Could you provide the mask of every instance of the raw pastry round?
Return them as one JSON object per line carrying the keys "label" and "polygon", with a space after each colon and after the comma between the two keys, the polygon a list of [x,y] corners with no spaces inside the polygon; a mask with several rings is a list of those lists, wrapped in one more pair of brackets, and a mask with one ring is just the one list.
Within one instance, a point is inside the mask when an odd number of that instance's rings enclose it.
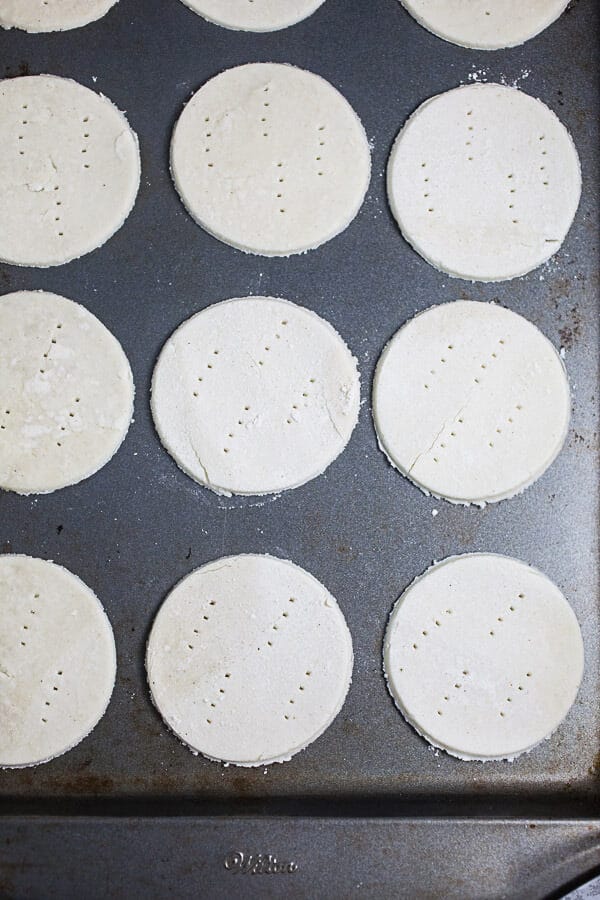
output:
{"label": "raw pastry round", "polygon": [[570,417],[570,396],[568,380],[562,360],[552,344],[532,323],[515,313],[495,304],[471,301],[458,301],[432,307],[406,323],[386,346],[376,369],[373,396],[373,413],[380,446],[392,464],[427,493],[458,503],[481,505],[514,496],[532,484],[556,458],[566,438]]}
{"label": "raw pastry round", "polygon": [[321,474],[346,446],[357,420],[360,401],[360,385],[356,361],[334,327],[314,313],[281,298],[249,297],[228,300],[206,308],[182,324],[165,344],[155,368],[152,385],[152,415],[161,441],[185,473],[220,494],[267,494],[299,486]]}
{"label": "raw pastry round", "polygon": [[33,33],[71,30],[88,24],[103,17],[118,0],[0,0],[0,26],[7,28],[15,27]]}
{"label": "raw pastry round", "polygon": [[568,5],[569,0],[494,0],[412,0],[401,0],[404,7],[420,24],[437,36],[460,46],[477,49],[490,50],[517,46],[534,37],[558,19]]}
{"label": "raw pastry round", "polygon": [[51,562],[22,555],[2,555],[0,559],[0,719],[0,767],[26,767],[46,762],[70,750],[92,731],[104,714],[112,694],[116,671],[116,654],[112,628],[101,604],[93,592],[76,576],[64,568]]}
{"label": "raw pastry round", "polygon": [[48,75],[4,79],[0,85],[0,261],[15,265],[45,267],[62,264],[79,257],[101,246],[122,226],[134,204],[140,180],[140,160],[137,139],[123,115],[108,99],[69,79]]}
{"label": "raw pastry round", "polygon": [[581,189],[579,157],[568,131],[546,105],[517,89],[496,84],[472,84],[436,96],[420,106],[398,134],[388,165],[388,193],[390,205],[405,238],[430,264],[452,276],[475,281],[500,281],[523,275],[549,259],[559,249],[571,225],[578,206]]}
{"label": "raw pastry round", "polygon": [[22,494],[45,493],[76,483],[96,472],[111,459],[126,435],[133,413],[134,386],[128,361],[118,341],[91,313],[75,302],[51,293],[24,291],[0,296],[0,487]]}
{"label": "raw pastry round", "polygon": [[334,598],[312,575],[290,562],[268,556],[242,555],[219,559],[192,572],[173,589],[158,612],[149,638],[146,664],[153,701],[170,728],[192,750],[212,759],[244,766],[256,766],[286,761],[324,733],[341,709],[351,682],[353,660],[352,641],[343,615]]}
{"label": "raw pastry round", "polygon": [[250,0],[183,0],[184,4],[211,22],[230,29],[258,32],[267,32],[282,29],[297,23],[314,13],[325,0]]}
{"label": "raw pastry round", "polygon": [[584,653],[579,625],[571,607],[557,587],[541,572],[517,560],[493,554],[471,554],[450,558],[435,564],[411,585],[398,600],[390,617],[384,644],[384,670],[390,692],[403,716],[430,744],[464,760],[512,759],[550,736],[566,716],[575,699],[583,675]]}
{"label": "raw pastry round", "polygon": [[243,251],[268,256],[285,256],[316,248],[344,230],[355,217],[363,201],[370,178],[370,151],[364,130],[352,107],[332,85],[315,74],[285,64],[253,63],[227,70],[209,81],[190,99],[175,128],[171,148],[171,168],[176,187],[191,216],[211,235]]}

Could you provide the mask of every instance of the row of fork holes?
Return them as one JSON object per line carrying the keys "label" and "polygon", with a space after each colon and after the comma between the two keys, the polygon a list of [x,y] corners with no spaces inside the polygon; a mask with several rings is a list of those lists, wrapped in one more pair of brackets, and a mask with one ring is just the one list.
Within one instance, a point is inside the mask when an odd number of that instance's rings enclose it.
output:
{"label": "row of fork holes", "polygon": [[[293,412],[299,408],[299,403],[293,403],[289,416],[286,420],[287,424],[293,424]],[[230,440],[235,438],[235,428],[228,432],[227,436]],[[307,401],[310,396],[308,390],[302,392],[302,398]],[[265,354],[271,353],[271,347],[268,343],[264,348]],[[265,365],[265,359],[259,359],[257,364],[261,367]],[[244,418],[237,419],[238,426],[244,426]],[[215,367],[212,361],[207,364],[207,369],[211,370]],[[244,412],[251,412],[250,405],[244,405]],[[285,328],[288,324],[288,320],[282,320],[280,324]],[[198,383],[204,383],[204,376],[198,376]],[[223,453],[230,453],[230,447],[223,447]],[[212,352],[214,356],[218,356],[220,351],[215,348]],[[313,385],[317,380],[312,376],[308,382]],[[196,399],[199,395],[199,390],[191,392]],[[276,340],[280,340],[281,336],[278,332],[274,335]]]}
{"label": "row of fork holes", "polygon": [[[268,111],[270,107],[270,101],[264,100],[262,104],[262,114],[260,117],[260,126],[263,138],[269,138],[268,123]],[[285,177],[282,171],[277,172],[277,180],[276,199],[280,204],[284,202],[284,188],[282,187],[285,182]],[[204,153],[211,153],[211,148],[209,142],[212,137],[210,121],[210,116],[205,116],[204,123],[208,129],[205,133],[206,145],[204,148]],[[325,144],[324,136],[325,126],[321,125],[317,127],[318,148],[323,148]],[[319,149],[314,161],[320,164],[322,161],[322,150]],[[276,164],[276,168],[280,170],[284,168],[284,162],[280,160]],[[319,164],[317,174],[322,177],[324,173]],[[280,205],[279,210],[280,214],[286,213],[286,208]],[[211,159],[207,164],[208,168],[214,168],[214,163]],[[269,93],[269,86],[264,86],[263,93]]]}
{"label": "row of fork holes", "polygon": [[[52,692],[58,692],[59,688],[55,683],[52,687]],[[59,670],[55,673],[59,678],[63,676],[63,670]],[[44,703],[45,707],[50,707],[52,703],[48,700],[45,700]],[[48,720],[45,716],[41,718],[42,723],[46,724]],[[46,714],[47,716],[47,711]]]}
{"label": "row of fork holes", "polygon": [[[202,615],[203,621],[207,622],[211,619],[206,613]],[[210,600],[208,605],[211,607],[215,607],[217,602],[213,599],[214,600]],[[192,632],[196,635],[199,635],[200,631],[200,628],[194,628]],[[194,645],[188,642],[188,650],[194,650]]]}
{"label": "row of fork holes", "polygon": [[[523,404],[516,404],[515,408],[515,412],[519,412],[523,411]],[[514,424],[514,418],[512,415],[507,417],[507,423],[510,425]],[[457,424],[465,424],[464,416],[461,416],[456,420]],[[488,448],[493,449],[495,445],[494,441],[488,441]],[[502,429],[499,425],[495,430],[495,434],[502,434]],[[440,449],[446,449],[447,445],[445,442],[440,442]],[[434,463],[439,463],[441,457],[433,457]],[[457,433],[454,431],[450,431],[450,437],[456,437]]]}
{"label": "row of fork holes", "polygon": [[[423,197],[427,200],[430,196],[429,184],[430,179],[426,171],[423,173],[424,191]],[[467,127],[468,133],[467,137],[470,138],[465,143],[467,147],[471,147],[474,127],[471,123]],[[427,164],[424,160],[421,164],[421,168],[425,170],[427,169]],[[467,117],[471,117],[474,111],[470,110],[466,114]],[[473,157],[468,150],[469,155],[467,157],[468,161],[472,161]],[[435,211],[433,207],[428,207],[428,213],[432,213]]]}
{"label": "row of fork holes", "polygon": [[[60,224],[61,220],[60,209],[62,205],[62,200],[55,200],[56,209],[54,219],[57,229],[61,228]],[[89,140],[90,134],[87,129],[82,135],[84,142]],[[88,150],[88,145],[84,145],[81,149],[81,154],[87,154]],[[90,163],[83,163],[83,168],[88,171],[91,167]],[[89,121],[89,116],[84,116],[82,122],[85,126]],[[61,230],[57,230],[57,237],[63,237],[65,233]],[[25,140],[25,134],[18,134],[18,141]],[[28,119],[23,119],[21,124],[26,127],[29,123]],[[59,185],[54,185],[53,191],[57,192],[61,189]],[[20,148],[19,155],[24,156],[26,151]],[[22,109],[27,110],[29,104],[23,104]]]}
{"label": "row of fork holes", "polygon": [[[225,688],[221,687],[219,690],[219,697],[216,699],[221,699],[225,692]],[[273,640],[268,639],[266,642],[266,647],[273,648]],[[289,616],[289,612],[283,610],[282,614],[282,618],[287,619]],[[272,631],[279,631],[279,626],[276,622],[272,627]],[[287,601],[292,604],[296,602],[296,598],[290,597]],[[216,702],[211,702],[210,705],[212,709],[216,708]],[[212,724],[212,719],[208,718],[206,720],[206,724]],[[226,673],[225,678],[231,678],[231,673]],[[261,653],[261,649],[265,649],[259,646],[256,651]],[[216,601],[211,601],[210,605],[216,605]],[[193,645],[188,644],[189,649],[193,650]],[[303,691],[305,686],[300,686],[299,690]],[[312,672],[308,671],[305,675],[310,676]],[[194,633],[199,634],[198,630],[194,629]],[[203,618],[208,621],[206,614]],[[288,701],[293,704],[293,700]],[[287,715],[285,718],[289,718]]]}
{"label": "row of fork holes", "polygon": [[[489,363],[484,362],[480,364],[480,370],[486,370]],[[481,377],[475,376],[473,380],[475,384],[481,384]],[[494,350],[491,354],[491,359],[496,360],[498,357],[498,353]],[[505,339],[500,338],[498,342],[502,347],[506,344]],[[447,361],[446,357],[441,357],[440,362],[444,365]],[[449,344],[447,348],[450,352],[454,349],[454,345]],[[430,388],[430,384],[425,382],[424,387],[428,391]],[[432,369],[429,374],[436,375],[436,369]]]}
{"label": "row of fork holes", "polygon": [[[219,689],[217,700],[222,698],[225,693],[225,689],[222,685]],[[210,620],[210,616],[205,613],[202,618],[204,622],[208,622]],[[215,599],[209,601],[209,606],[214,607],[217,605]],[[200,635],[200,628],[194,628],[193,631],[194,635]],[[194,650],[194,645],[190,643],[188,643],[188,650]],[[224,677],[227,679],[231,678],[231,673],[226,672]],[[214,701],[210,703],[211,708],[216,708],[216,702]],[[207,723],[212,725],[212,719],[207,718]]]}
{"label": "row of fork holes", "polygon": [[[522,684],[517,684],[517,692],[523,692],[524,688]],[[506,714],[506,710],[500,710],[499,715],[500,717],[505,718]],[[513,698],[509,695],[506,699],[506,703],[513,703]],[[526,674],[526,678],[531,678],[534,674],[529,670]]]}
{"label": "row of fork holes", "polygon": [[[37,611],[34,607],[34,603],[29,611],[31,616],[37,615]],[[24,623],[22,627],[24,631],[30,631],[30,625]],[[58,678],[63,676],[63,670],[58,670],[56,674]],[[27,646],[27,642],[21,639],[20,644],[23,648]],[[58,692],[59,688],[55,683],[52,688],[53,692]],[[43,702],[46,707],[51,707],[51,702],[47,700]],[[35,600],[39,600],[40,594],[35,592],[33,599]],[[42,723],[46,724],[48,720],[45,716],[41,718]]]}
{"label": "row of fork holes", "polygon": [[[518,610],[512,602],[508,608],[507,612],[509,616]],[[505,616],[497,616],[497,622],[501,624],[505,623]],[[518,600],[525,600],[525,594],[521,591],[518,595]],[[489,636],[492,638],[496,636],[496,631],[492,628],[489,632]],[[458,683],[455,683],[453,688],[458,689],[462,688],[462,684]],[[524,689],[520,683],[517,687],[517,691],[522,692]],[[512,703],[513,698],[510,696],[506,698],[506,703]],[[501,717],[505,717],[506,712],[502,709],[499,713]],[[525,677],[531,677],[533,673],[527,672]],[[444,698],[445,701],[449,701],[449,696],[445,695]],[[463,671],[463,675],[468,675],[467,670]],[[442,715],[442,711],[438,710],[438,715]]]}
{"label": "row of fork holes", "polygon": [[[287,721],[291,720],[295,718],[290,711],[290,714],[284,713],[283,718]],[[298,692],[304,692],[306,685],[301,683],[298,687]],[[312,670],[305,670],[305,677],[310,678],[312,674]],[[290,698],[287,705],[295,705],[295,698]]]}
{"label": "row of fork holes", "polygon": [[[442,622],[441,620],[445,614],[445,616],[451,616],[455,613],[451,608],[447,608],[444,613],[440,615],[440,618],[434,619],[434,625],[436,629],[442,627]],[[430,632],[426,629],[423,629],[421,633],[422,633],[423,637],[428,637]],[[417,651],[419,646],[415,641],[412,645],[413,650]],[[404,667],[400,667],[400,672],[404,671]]]}
{"label": "row of fork holes", "polygon": [[[5,430],[6,428],[5,422],[0,425],[0,430]],[[74,418],[75,414],[72,410],[69,413],[69,418]],[[64,426],[60,426],[60,431],[65,432],[67,427],[63,425]],[[58,447],[62,447],[62,442],[57,440],[56,444]],[[5,409],[5,415],[10,415],[10,409]],[[75,399],[75,403],[79,403],[81,398],[77,397]],[[40,370],[41,373],[44,374],[44,370]]]}
{"label": "row of fork holes", "polygon": [[[481,384],[481,377],[475,376],[473,380],[476,385]],[[522,404],[516,404],[515,409],[518,413],[523,410]],[[485,371],[488,367],[488,363],[481,363],[480,368]],[[460,416],[457,420],[457,424],[464,424],[464,417]],[[507,416],[507,422],[512,425],[514,421],[512,416]],[[498,354],[494,351],[491,355],[492,360],[498,359]],[[502,428],[498,426],[495,430],[497,434],[502,434]],[[498,342],[501,346],[505,345],[505,339],[500,338]],[[446,357],[441,357],[440,363],[444,365],[447,361]],[[451,431],[449,436],[454,438],[458,435],[455,431]],[[454,345],[450,344],[446,348],[450,351],[454,350]],[[493,441],[489,441],[487,445],[491,448],[495,447]],[[428,391],[430,388],[430,384],[425,382],[424,387]],[[446,444],[442,441],[439,446],[445,450]],[[431,369],[429,374],[435,375],[437,370]],[[435,463],[439,463],[439,457],[433,457]]]}
{"label": "row of fork holes", "polygon": [[[294,420],[293,418],[294,414],[299,408],[300,403],[293,403],[291,409],[289,416],[286,420],[287,425],[293,424]],[[302,401],[306,407],[310,396],[309,389],[308,385],[306,390],[302,392]],[[309,385],[315,384],[316,379],[312,376],[309,380]]]}
{"label": "row of fork holes", "polygon": [[[512,602],[508,608],[508,615],[516,612],[516,606]],[[459,690],[463,688],[463,684],[457,681],[454,685],[454,689]],[[442,623],[439,619],[434,619],[435,627],[441,627]],[[497,623],[503,623],[505,620],[504,616],[497,616]],[[519,600],[525,600],[525,594],[521,591],[518,595]],[[429,634],[428,629],[423,629],[421,634],[426,638]],[[462,675],[468,678],[470,674],[468,670],[464,668]],[[453,614],[453,610],[449,608],[444,612],[449,616]],[[496,633],[493,629],[489,631],[489,636],[494,637]],[[417,643],[412,643],[412,649],[417,650],[419,646]],[[450,696],[444,694],[444,701],[449,703]],[[525,689],[519,684],[516,689],[521,692]],[[436,711],[440,717],[444,714],[440,709]],[[527,672],[525,677],[532,677],[532,672]],[[512,697],[507,697],[506,702],[512,702]],[[500,716],[505,717],[505,711],[500,711]],[[400,673],[404,673],[404,667],[399,668]]]}
{"label": "row of fork holes", "polygon": [[[43,359],[48,359],[53,345],[56,345],[57,339],[53,337],[51,339],[51,345],[48,351],[44,352]],[[68,414],[69,418],[75,418],[75,413],[72,409]],[[57,331],[62,329],[62,323],[57,323],[56,327]],[[39,373],[43,375],[46,374],[45,368],[40,368]],[[65,425],[60,426],[60,431],[64,432],[67,430]],[[75,403],[80,403],[80,396],[73,399]],[[62,446],[62,442],[58,441],[56,443],[58,447]]]}
{"label": "row of fork holes", "polygon": [[[465,146],[469,148],[472,146],[472,141],[474,129],[474,125],[470,124],[467,127],[468,135],[467,133],[468,140],[465,141]],[[509,210],[513,210],[515,205],[514,201],[517,187],[511,186],[509,188],[511,201],[508,205]],[[423,196],[426,200],[431,196],[427,186],[430,178],[424,174],[425,191]],[[549,182],[545,174],[542,174],[542,183],[544,187],[549,187]],[[514,173],[509,173],[506,178],[514,184]],[[467,159],[472,162],[474,158],[469,149]],[[473,109],[466,112],[466,117],[471,117],[473,113]],[[546,169],[545,165],[540,165],[540,172],[545,173]],[[512,218],[512,224],[519,224],[518,218]],[[545,135],[541,135],[538,140],[542,143],[545,139]],[[542,156],[547,156],[547,151],[542,148],[541,153]],[[421,168],[426,169],[427,165],[426,162],[421,162]],[[427,212],[433,213],[435,208],[429,207]],[[491,14],[486,11],[486,15]]]}
{"label": "row of fork holes", "polygon": [[[438,618],[434,619],[434,626],[438,628],[442,627],[442,622],[443,614]],[[508,614],[513,613],[517,610],[513,602],[508,606]],[[454,611],[450,608],[445,609],[445,616],[452,616]],[[428,637],[430,633],[425,627],[421,633],[423,637]],[[522,592],[518,594],[518,600],[524,600],[526,595]],[[416,651],[420,647],[416,642],[412,644],[412,649]],[[504,616],[499,616],[496,620],[500,623],[504,622]],[[492,630],[490,630],[489,635],[493,637],[496,633]],[[401,667],[399,671],[402,672],[405,670]]]}
{"label": "row of fork holes", "polygon": [[[35,608],[30,608],[30,615],[33,616],[37,614],[37,610]],[[30,630],[29,625],[23,624],[22,628],[26,631]],[[35,601],[39,599],[40,595],[39,593],[35,593],[33,599]],[[22,640],[21,639],[20,644],[23,647],[27,646],[26,641]],[[31,605],[33,607],[36,605],[35,603]]]}
{"label": "row of fork holes", "polygon": [[[460,690],[463,686],[461,683],[457,682],[453,685],[455,689]],[[506,711],[503,709],[499,711],[499,717],[506,718]],[[524,688],[522,684],[517,684],[517,692],[523,692]],[[505,702],[508,703],[513,703],[513,696],[507,696]],[[450,695],[446,694],[443,698],[444,702],[450,702]],[[467,678],[470,674],[468,670],[463,670],[462,674]],[[526,678],[531,678],[534,674],[529,670],[526,674]],[[443,711],[438,708],[437,715],[439,716],[443,716]]]}
{"label": "row of fork holes", "polygon": [[[467,139],[465,143],[467,147],[472,147],[472,142],[474,127],[471,123],[472,122],[471,118],[474,110],[470,110],[465,114],[469,120],[469,124],[467,126]],[[467,158],[468,162],[473,161],[472,151],[469,149]]]}
{"label": "row of fork holes", "polygon": [[[515,206],[516,195],[517,191],[514,172],[507,175],[507,179],[512,183],[509,188],[510,198],[509,209],[513,210]],[[549,182],[546,174],[546,168],[545,164],[539,165],[539,170],[542,174],[542,184],[545,188],[549,186]],[[541,155],[544,157],[548,155],[542,143]],[[539,142],[542,142],[546,139],[544,134],[539,137]],[[512,224],[518,224],[519,220],[516,218],[512,218]]]}
{"label": "row of fork holes", "polygon": [[[71,410],[68,414],[69,418],[75,418],[75,414],[76,413]],[[63,432],[67,431],[66,426],[62,425],[61,425],[60,427],[60,431]],[[81,398],[77,397],[75,399],[75,403],[80,403],[80,399]],[[57,446],[61,448],[62,444],[60,441],[57,441]]]}
{"label": "row of fork holes", "polygon": [[[213,370],[215,366],[215,360],[207,363],[206,366],[207,370]],[[199,375],[197,379],[198,384],[202,384],[207,376],[208,375]],[[212,354],[214,356],[218,356],[221,350],[217,349],[213,349]],[[268,354],[271,350],[271,345],[265,345],[264,350]],[[258,359],[258,365],[262,367],[265,363],[265,359]],[[280,324],[285,328],[288,324],[288,320],[282,320]],[[200,391],[196,390],[192,392],[194,397],[198,397]],[[278,332],[274,335],[276,340],[280,340],[281,336]],[[237,424],[243,424],[241,421]],[[249,406],[244,408],[249,409]]]}

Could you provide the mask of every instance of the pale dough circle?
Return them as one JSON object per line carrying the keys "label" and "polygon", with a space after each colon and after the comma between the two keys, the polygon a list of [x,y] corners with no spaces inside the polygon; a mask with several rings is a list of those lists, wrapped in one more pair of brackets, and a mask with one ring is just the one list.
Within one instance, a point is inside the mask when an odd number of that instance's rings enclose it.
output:
{"label": "pale dough circle", "polygon": [[568,433],[571,401],[568,380],[562,360],[553,345],[533,324],[516,313],[495,304],[471,301],[457,301],[429,308],[405,324],[388,343],[377,365],[373,393],[373,415],[381,449],[396,468],[427,493],[461,504],[495,502],[518,494],[534,482],[556,458]]}
{"label": "pale dough circle", "polygon": [[290,562],[269,556],[241,555],[219,559],[192,572],[171,591],[156,616],[148,642],[146,664],[153,701],[170,729],[194,751],[212,759],[244,766],[256,766],[286,761],[325,732],[340,711],[351,683],[353,660],[352,640],[343,615],[335,599],[312,575]]}
{"label": "pale dough circle", "polygon": [[229,299],[204,309],[182,324],[164,345],[153,373],[151,406],[155,424],[162,443],[185,473],[219,494],[268,494],[299,486],[321,474],[346,446],[357,420],[360,402],[360,384],[356,361],[335,328],[313,312],[283,299],[263,297]]}
{"label": "pale dough circle", "polygon": [[186,5],[209,21],[230,29],[258,32],[267,32],[282,29],[297,23],[314,13],[325,0],[181,0]]}
{"label": "pale dough circle", "polygon": [[422,104],[399,132],[388,165],[388,198],[394,215],[406,240],[432,265],[450,275],[474,281],[499,281],[521,276],[548,260],[560,247],[569,230],[578,206],[581,190],[581,175],[578,154],[569,133],[552,111],[540,101],[515,88],[494,84],[474,84],[453,89]]}
{"label": "pale dough circle", "polygon": [[345,98],[329,83],[313,73],[285,64],[253,63],[227,70],[211,79],[190,99],[174,129],[171,147],[171,167],[175,185],[190,215],[210,234],[228,244],[246,252],[269,256],[286,256],[316,248],[344,230],[356,216],[362,204],[370,179],[370,150],[362,124]]}
{"label": "pale dough circle", "polygon": [[15,27],[31,33],[66,31],[86,25],[103,17],[118,0],[0,0],[0,26],[7,28]]}
{"label": "pale dough circle", "polygon": [[45,292],[23,291],[0,297],[0,487],[22,494],[45,493],[76,483],[93,474],[108,462],[118,449],[126,434],[133,415],[134,387],[129,363],[119,343],[98,319],[80,305],[63,297]]}
{"label": "pale dough circle", "polygon": [[471,0],[401,0],[403,6],[421,25],[442,39],[467,48],[491,50],[517,46],[536,36],[560,17],[570,0]]}
{"label": "pale dough circle", "polygon": [[503,556],[479,553],[453,557],[436,564],[410,585],[397,602],[390,617],[384,644],[384,670],[391,696],[407,721],[432,745],[464,760],[512,759],[550,736],[565,718],[576,697],[583,673],[584,651],[579,625],[573,610],[558,588],[544,574],[520,561]]}
{"label": "pale dough circle", "polygon": [[48,75],[4,79],[0,84],[0,261],[16,265],[42,267],[59,265],[79,257],[101,246],[122,226],[134,204],[140,180],[140,160],[137,138],[124,116],[108,99],[69,79]]}
{"label": "pale dough circle", "polygon": [[0,559],[0,720],[0,767],[27,767],[46,762],[70,750],[91,732],[106,711],[114,686],[116,671],[116,653],[112,628],[101,604],[93,592],[76,576],[64,568],[51,562],[22,555],[2,555]]}

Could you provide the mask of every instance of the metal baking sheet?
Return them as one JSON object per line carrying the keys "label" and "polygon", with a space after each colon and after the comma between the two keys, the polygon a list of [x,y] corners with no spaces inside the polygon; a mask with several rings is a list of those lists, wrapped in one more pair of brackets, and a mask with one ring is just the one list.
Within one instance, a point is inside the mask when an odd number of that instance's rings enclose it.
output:
{"label": "metal baking sheet", "polygon": [[[1,266],[0,290],[47,289],[82,302],[119,337],[131,362],[137,389],[135,420],[120,452],[101,472],[79,485],[39,498],[0,495],[1,550],[53,559],[79,575],[100,597],[113,624],[118,648],[118,680],[109,711],[90,737],[66,755],[36,769],[0,772],[0,800],[5,814],[172,815],[481,816],[579,818],[597,815],[600,790],[600,705],[598,571],[598,328],[600,291],[598,273],[598,7],[595,0],[577,0],[553,27],[521,48],[491,53],[461,50],[420,29],[396,0],[327,0],[311,18],[285,31],[259,35],[231,32],[206,23],[177,0],[121,0],[102,21],[85,28],[57,35],[0,34],[0,74],[7,77],[48,72],[73,78],[106,95],[125,111],[141,142],[143,176],[139,200],[124,227],[104,247],[78,261],[47,271]],[[194,756],[166,730],[149,699],[142,662],[151,619],[170,588],[190,570],[218,556],[240,552],[266,552],[294,560],[321,580],[338,599],[352,632],[356,657],[353,686],[341,714],[320,740],[288,763],[255,770],[230,769]],[[321,478],[272,500],[221,499],[187,479],[161,447],[152,426],[148,402],[151,369],[164,340],[192,313],[220,299],[255,293],[282,296],[313,309],[333,323],[359,359],[364,401],[358,426],[346,451]],[[385,689],[380,664],[383,629],[392,604],[407,584],[436,558],[479,549],[512,555],[538,566],[561,587],[579,616],[586,647],[586,674],[576,705],[555,737],[513,762],[464,763],[429,748],[397,713]],[[457,298],[496,300],[532,320],[565,354],[575,402],[567,446],[549,471],[522,496],[482,510],[457,508],[425,497],[389,466],[376,446],[369,401],[373,368],[384,344],[404,321],[429,305]],[[366,203],[346,232],[316,251],[284,260],[249,256],[221,244],[198,228],[180,205],[167,170],[171,128],[190,94],[220,70],[249,61],[287,61],[321,74],[342,91],[360,115],[373,146],[373,176]],[[404,243],[386,205],[384,170],[393,139],[408,115],[429,96],[476,79],[506,81],[544,100],[571,130],[582,160],[584,185],[581,207],[564,246],[550,263],[521,279],[502,284],[476,285],[448,278],[431,268]]]}

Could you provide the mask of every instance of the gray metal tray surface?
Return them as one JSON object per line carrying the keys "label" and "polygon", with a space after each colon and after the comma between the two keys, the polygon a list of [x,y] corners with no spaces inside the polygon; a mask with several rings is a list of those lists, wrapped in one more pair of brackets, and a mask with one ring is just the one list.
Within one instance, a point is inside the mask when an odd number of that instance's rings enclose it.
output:
{"label": "gray metal tray surface", "polygon": [[[580,818],[598,815],[600,791],[600,704],[598,570],[598,111],[598,7],[595,0],[579,0],[547,31],[521,48],[491,53],[463,50],[426,33],[395,0],[327,0],[313,16],[290,29],[270,34],[234,33],[207,23],[177,0],[121,0],[99,23],[63,34],[29,35],[15,31],[0,33],[0,75],[48,73],[71,77],[111,98],[126,114],[140,138],[143,174],[138,202],[123,228],[104,247],[76,262],[46,270],[0,267],[0,290],[47,289],[83,302],[120,339],[131,362],[137,390],[135,420],[118,455],[95,476],[73,487],[40,497],[0,496],[2,550],[53,559],[79,575],[100,597],[113,624],[118,650],[118,678],[110,709],[92,734],[71,752],[39,768],[0,772],[0,797],[4,814],[90,815],[477,816]],[[218,556],[243,552],[268,553],[291,559],[311,572],[337,597],[353,635],[356,659],[353,683],[343,711],[322,738],[287,764],[252,770],[227,767],[193,756],[165,727],[149,699],[142,660],[151,621],[166,594],[185,573]],[[162,448],[152,426],[148,400],[152,368],[163,342],[186,317],[217,300],[254,293],[282,296],[313,309],[334,324],[359,359],[364,400],[358,425],[347,449],[320,479],[271,500],[219,498],[184,475]],[[579,616],[586,648],[585,678],[574,709],[554,737],[513,762],[465,763],[433,750],[403,721],[388,695],[381,673],[381,646],[386,619],[398,594],[435,559],[476,549],[512,555],[539,567],[561,587]],[[369,400],[374,365],[386,341],[415,311],[456,298],[496,300],[530,319],[565,353],[575,401],[567,446],[549,471],[522,496],[484,509],[455,507],[426,497],[390,467],[376,445]],[[584,184],[581,206],[563,248],[549,264],[522,278],[503,284],[473,284],[447,278],[419,258],[402,239],[385,203],[385,164],[396,133],[409,114],[428,97],[475,78],[516,83],[554,109],[572,133],[581,156]],[[194,224],[175,193],[167,167],[171,129],[189,95],[218,71],[249,61],[286,61],[321,74],[343,92],[361,117],[373,146],[373,178],[360,215],[343,234],[316,251],[287,259],[267,259],[243,254],[216,241]]]}

